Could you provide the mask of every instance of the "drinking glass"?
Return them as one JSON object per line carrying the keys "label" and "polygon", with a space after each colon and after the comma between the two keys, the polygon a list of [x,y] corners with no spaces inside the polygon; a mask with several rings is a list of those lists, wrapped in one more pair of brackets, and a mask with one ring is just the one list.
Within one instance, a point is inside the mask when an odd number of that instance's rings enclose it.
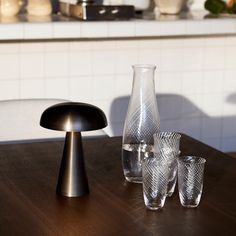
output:
{"label": "drinking glass", "polygon": [[179,157],[178,160],[178,184],[180,203],[181,201],[182,206],[186,207],[191,208],[197,207],[200,201],[203,187],[203,182],[204,168],[206,160],[204,158],[195,156],[186,156],[184,157]]}
{"label": "drinking glass", "polygon": [[154,153],[153,156],[149,156],[144,158],[142,164],[143,187],[143,191],[144,201],[147,208],[151,210],[155,210],[159,209],[163,207],[165,202],[169,174],[168,167],[169,169],[167,160],[157,153]]}
{"label": "drinking glass", "polygon": [[154,152],[159,153],[162,157],[166,159],[168,163],[169,173],[168,181],[167,194],[168,197],[172,196],[172,195],[174,191],[177,179],[177,159],[180,153],[180,152],[179,148],[181,135],[179,133],[173,132],[161,132],[154,134]]}

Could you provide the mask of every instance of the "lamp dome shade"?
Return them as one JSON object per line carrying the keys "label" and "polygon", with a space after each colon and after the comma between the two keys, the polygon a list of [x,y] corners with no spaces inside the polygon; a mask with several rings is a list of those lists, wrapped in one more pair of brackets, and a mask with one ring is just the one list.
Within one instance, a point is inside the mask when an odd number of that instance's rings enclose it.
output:
{"label": "lamp dome shade", "polygon": [[40,123],[42,127],[54,130],[73,132],[87,131],[101,129],[107,126],[107,120],[105,115],[103,111],[99,108],[93,105],[84,103],[70,102],[66,102],[64,103],[60,103],[49,107],[45,110],[41,116]]}

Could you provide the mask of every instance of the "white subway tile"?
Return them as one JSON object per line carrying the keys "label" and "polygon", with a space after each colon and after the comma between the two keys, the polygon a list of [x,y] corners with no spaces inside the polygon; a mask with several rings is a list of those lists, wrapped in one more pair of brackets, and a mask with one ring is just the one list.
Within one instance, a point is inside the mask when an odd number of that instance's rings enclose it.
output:
{"label": "white subway tile", "polygon": [[212,26],[212,23],[210,21],[194,20],[188,20],[186,23],[186,35],[206,35],[210,34],[210,30]]}
{"label": "white subway tile", "polygon": [[44,48],[46,54],[49,53],[57,53],[61,52],[60,53],[64,52],[65,53],[69,51],[69,42],[57,42],[51,41],[53,42],[44,42],[44,46],[45,50]]}
{"label": "white subway tile", "polygon": [[115,76],[115,92],[114,96],[116,97],[120,97],[125,99],[125,98],[130,96],[131,94],[132,88],[133,76],[131,75],[125,75],[120,74],[116,75]]}
{"label": "white subway tile", "polygon": [[49,39],[53,37],[53,33],[52,26],[51,24],[43,23],[30,23],[28,22],[23,24],[24,30],[24,39]]}
{"label": "white subway tile", "polygon": [[225,44],[226,48],[228,46],[236,46],[236,39],[235,35],[229,35],[224,37],[225,39]]}
{"label": "white subway tile", "polygon": [[87,75],[91,75],[92,73],[92,52],[90,51],[78,51],[76,52],[71,52],[69,55],[69,71],[70,75],[75,76]]}
{"label": "white subway tile", "polygon": [[234,93],[236,90],[236,69],[234,70],[226,70],[224,71],[223,86],[223,91],[226,92],[230,92]]}
{"label": "white subway tile", "polygon": [[136,21],[135,24],[135,35],[138,36],[160,36],[161,34],[161,23],[157,21],[144,21],[146,22],[140,21]]}
{"label": "white subway tile", "polygon": [[183,62],[182,60],[183,66],[185,71],[197,71],[202,70],[203,66],[203,48],[184,48],[183,51]]}
{"label": "white subway tile", "polygon": [[39,52],[43,53],[45,48],[45,43],[41,42],[29,42],[27,43],[19,43],[18,46],[19,44],[20,53],[41,53]]}
{"label": "white subway tile", "polygon": [[206,47],[205,49],[204,47],[203,62],[203,68],[206,69],[223,69],[225,65],[225,51],[224,47]]}
{"label": "white subway tile", "polygon": [[134,37],[135,35],[135,23],[132,21],[128,22],[126,21],[124,22],[121,21],[117,22],[109,22],[108,25],[108,36],[111,37]]}
{"label": "white subway tile", "polygon": [[208,138],[221,137],[222,127],[222,119],[219,115],[219,117],[210,117],[204,116],[203,118],[202,116],[201,123],[202,127],[201,128],[202,138]]}
{"label": "white subway tile", "polygon": [[234,116],[236,113],[236,93],[234,92],[224,92],[223,95],[223,102],[222,106],[223,106],[222,110],[223,114],[221,115],[226,116]]}
{"label": "white subway tile", "polygon": [[5,39],[23,39],[24,37],[23,24],[16,24],[12,23],[14,24],[0,24],[0,39],[4,40]]}
{"label": "white subway tile", "polygon": [[180,125],[180,119],[161,119],[160,124],[160,130],[163,131],[177,132],[181,132]]}
{"label": "white subway tile", "polygon": [[235,115],[230,115],[232,116],[227,115],[229,116],[223,116],[222,119],[222,135],[224,138],[227,137],[236,137],[236,132],[235,119]]}
{"label": "white subway tile", "polygon": [[170,36],[176,35],[174,36],[181,35],[185,35],[186,33],[186,21],[162,21],[160,24],[160,35],[163,36],[167,36],[172,35]]}
{"label": "white subway tile", "polygon": [[0,43],[0,55],[3,54],[15,54],[19,53],[20,49],[20,44],[18,43]]}
{"label": "white subway tile", "polygon": [[109,100],[114,97],[115,89],[114,76],[110,75],[97,75],[93,77],[92,84],[92,88],[91,92],[92,94],[92,98],[94,101],[97,100]]}
{"label": "white subway tile", "polygon": [[[235,37],[218,37],[212,36],[211,38],[206,37],[192,38],[144,39],[106,40],[102,39],[98,40],[66,42],[50,42],[4,43],[0,44],[0,99],[36,98],[41,97],[70,99],[74,101],[87,102],[101,107],[106,113],[109,123],[106,131],[113,135],[122,134],[123,126],[129,99],[131,94],[133,75],[132,65],[139,63],[149,63],[157,65],[155,76],[157,99],[161,120],[161,129],[164,130],[184,132],[209,144],[220,148],[223,140],[223,148],[230,149],[234,143],[236,131],[233,125],[236,112],[236,64],[234,58],[236,51],[236,45],[233,40]],[[95,22],[80,22],[85,26],[90,25],[88,32],[96,34],[94,26],[101,26]],[[159,25],[153,22],[153,28]],[[229,139],[229,144],[224,141]],[[144,33],[150,32],[150,28]]]}
{"label": "white subway tile", "polygon": [[161,93],[161,86],[160,88],[161,84],[161,80],[162,80],[161,74],[162,74],[160,70],[159,65],[157,65],[154,76],[155,88],[156,93]]}
{"label": "white subway tile", "polygon": [[[223,19],[225,20],[219,19],[213,19],[215,20],[210,23],[212,23],[212,27],[210,28],[209,29],[212,34],[224,34],[224,33],[226,34],[235,33],[236,26],[235,23],[235,19]],[[218,25],[217,26],[217,27],[214,26]],[[226,22],[227,20],[227,24]]]}
{"label": "white subway tile", "polygon": [[183,94],[193,94],[202,93],[202,88],[203,72],[201,71],[187,71],[182,73],[182,90]]}
{"label": "white subway tile", "polygon": [[212,93],[221,93],[223,90],[223,70],[212,70],[210,71],[205,71],[204,70],[203,75],[202,92],[205,93],[211,94]]}
{"label": "white subway tile", "polygon": [[114,58],[114,52],[110,51],[93,51],[92,54],[92,70],[95,76],[96,75],[101,75],[114,74],[115,65]]}
{"label": "white subway tile", "polygon": [[181,96],[174,94],[167,94],[163,93],[165,94],[157,94],[157,99],[158,107],[161,119],[180,119],[182,115],[182,109],[183,99]]}
{"label": "white subway tile", "polygon": [[109,40],[102,39],[98,40],[94,40],[92,44],[91,45],[91,51],[110,51],[117,50],[117,48],[116,44],[117,44],[116,40]]}
{"label": "white subway tile", "polygon": [[206,37],[194,37],[188,38],[189,37],[185,38],[181,38],[181,39],[183,43],[183,47],[188,48],[190,47],[191,49],[191,47],[196,48],[200,48],[204,46],[205,46],[205,38],[208,38]]}
{"label": "white subway tile", "polygon": [[0,81],[0,100],[17,99],[19,99],[19,84],[20,84],[19,80],[13,80],[9,81]]}
{"label": "white subway tile", "polygon": [[16,79],[19,78],[20,65],[19,62],[19,54],[0,54],[0,80],[12,79]]}
{"label": "white subway tile", "polygon": [[203,113],[207,114],[206,115],[214,117],[221,116],[223,111],[223,105],[224,99],[222,93],[212,93],[208,94],[202,94],[202,103],[200,108],[202,109]]}
{"label": "white subway tile", "polygon": [[221,149],[223,150],[221,151],[228,152],[235,151],[236,149],[236,138],[235,136],[233,137],[226,138],[221,139],[222,143]]}
{"label": "white subway tile", "polygon": [[[167,49],[174,48],[180,48],[184,46],[184,39],[182,38],[166,38],[162,40],[159,40],[160,48],[169,48]],[[155,41],[157,45],[157,40],[155,40]],[[147,40],[146,41],[147,43]]]}
{"label": "white subway tile", "polygon": [[221,47],[225,46],[226,40],[226,38],[224,37],[204,37],[204,42],[206,47]]}
{"label": "white subway tile", "polygon": [[139,63],[138,62],[138,54],[137,50],[133,50],[133,49],[131,50],[121,50],[114,52],[115,71],[115,74],[129,74],[131,77],[133,72],[132,67],[132,65]]}
{"label": "white subway tile", "polygon": [[161,81],[159,81],[159,91],[161,91],[163,93],[168,93],[177,94],[181,92],[182,90],[182,75],[181,73],[167,72],[162,72],[161,75]]}
{"label": "white subway tile", "polygon": [[83,50],[87,51],[92,49],[92,43],[89,41],[71,41],[73,42],[69,42],[69,50],[70,52],[83,51]]}
{"label": "white subway tile", "polygon": [[110,113],[109,118],[111,122],[116,123],[124,123],[127,113],[128,106],[130,98],[130,96],[124,96],[122,97],[117,97],[112,100],[110,109]]}
{"label": "white subway tile", "polygon": [[69,97],[69,84],[68,79],[64,78],[54,79],[47,78],[45,82],[45,97],[47,98],[51,98],[68,99]]}
{"label": "white subway tile", "polygon": [[201,137],[201,121],[198,117],[194,118],[185,118],[183,117],[180,122],[180,125],[178,129],[180,130],[180,132],[184,133],[191,136],[192,137],[198,139]]}
{"label": "white subway tile", "polygon": [[225,50],[225,68],[228,69],[235,69],[236,67],[236,62],[235,58],[236,48],[235,46],[230,46],[232,47],[226,47]]}
{"label": "white subway tile", "polygon": [[[106,117],[107,117],[107,118],[109,122],[110,112],[111,106],[110,101],[106,101],[96,100],[97,101],[93,101],[92,104],[98,107],[104,112]],[[112,123],[109,123],[108,121],[108,125],[107,127],[103,129],[108,135],[111,135],[113,132],[113,128]]]}
{"label": "white subway tile", "polygon": [[142,41],[141,39],[139,40],[125,39],[127,40],[116,40],[114,41],[116,46],[116,50],[121,51],[119,50],[124,50],[124,49],[128,51],[131,50],[136,50],[139,48],[137,47],[141,47],[143,46],[139,46],[143,44],[144,47],[144,45],[148,47],[148,44]]}
{"label": "white subway tile", "polygon": [[199,108],[199,104],[201,104],[202,95],[200,94],[188,94],[188,96],[182,96],[182,117],[200,117],[204,114],[203,113],[200,107]]}
{"label": "white subway tile", "polygon": [[45,94],[45,85],[44,80],[42,77],[41,79],[29,80],[21,80],[20,85],[20,98],[24,99],[39,98],[44,98]]}
{"label": "white subway tile", "polygon": [[25,79],[29,78],[33,79],[34,78],[43,78],[44,76],[44,54],[40,53],[30,53],[28,54],[21,54],[20,57],[20,74],[21,78]]}
{"label": "white subway tile", "polygon": [[139,63],[144,64],[153,64],[158,66],[162,63],[160,62],[161,54],[161,50],[159,49],[142,49],[144,50],[139,50],[138,53],[138,57]]}
{"label": "white subway tile", "polygon": [[193,104],[196,108],[197,109],[199,110],[199,113],[204,114],[204,113],[201,107],[202,103],[202,93],[197,93],[199,94],[191,94],[186,96],[185,94],[184,100],[187,102],[187,101]]}
{"label": "white subway tile", "polygon": [[163,71],[182,71],[184,67],[184,64],[182,58],[181,60],[183,53],[183,48],[170,48],[164,49],[164,47],[161,51],[161,65],[160,70]]}
{"label": "white subway tile", "polygon": [[68,22],[55,22],[52,24],[53,30],[53,37],[56,38],[80,38],[81,34],[81,26],[80,22],[70,22],[68,25]]}
{"label": "white subway tile", "polygon": [[45,75],[48,77],[67,76],[68,76],[69,72],[68,58],[68,54],[66,53],[46,53],[45,56]]}
{"label": "white subway tile", "polygon": [[[142,39],[140,38],[139,40],[133,41],[133,45],[132,46],[130,45],[127,47],[131,48],[135,48],[139,50],[151,49],[156,50],[161,48],[162,46],[163,48],[163,44],[166,40],[168,41],[168,46],[171,45],[172,47],[173,43],[172,42],[174,41],[174,45],[176,45],[176,41],[174,40],[172,39],[168,40],[169,39],[164,40],[149,39]],[[131,47],[134,46],[136,47]]]}
{"label": "white subway tile", "polygon": [[92,92],[91,94],[92,88],[92,78],[89,76],[80,76],[76,77],[72,77],[70,78],[69,87],[70,98],[72,101],[85,102],[90,102],[92,99]]}
{"label": "white subway tile", "polygon": [[88,37],[94,38],[99,37],[108,37],[108,25],[103,22],[81,22],[81,37],[85,38]]}

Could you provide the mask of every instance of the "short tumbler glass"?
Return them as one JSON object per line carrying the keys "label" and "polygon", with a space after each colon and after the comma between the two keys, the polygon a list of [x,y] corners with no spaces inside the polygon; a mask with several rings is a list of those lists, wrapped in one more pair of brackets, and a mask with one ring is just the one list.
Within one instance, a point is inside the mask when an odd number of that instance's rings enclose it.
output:
{"label": "short tumbler glass", "polygon": [[203,187],[203,182],[204,168],[206,160],[204,158],[195,156],[186,156],[182,157],[178,157],[178,180],[179,196],[182,206],[186,207],[191,208],[197,207],[200,201]]}
{"label": "short tumbler glass", "polygon": [[154,152],[153,156],[150,156],[143,159],[142,165],[143,187],[143,191],[144,201],[147,208],[151,210],[156,210],[162,208],[164,205],[166,197],[167,188],[169,173],[168,168],[168,162],[158,154]]}
{"label": "short tumbler glass", "polygon": [[179,155],[180,151],[179,149],[180,143],[181,134],[180,134],[176,132],[161,132],[154,134],[154,146],[153,151],[160,154],[163,158],[167,159],[169,167],[169,175],[168,180],[167,195],[168,197],[172,196],[172,195],[174,191],[177,179],[177,159]]}

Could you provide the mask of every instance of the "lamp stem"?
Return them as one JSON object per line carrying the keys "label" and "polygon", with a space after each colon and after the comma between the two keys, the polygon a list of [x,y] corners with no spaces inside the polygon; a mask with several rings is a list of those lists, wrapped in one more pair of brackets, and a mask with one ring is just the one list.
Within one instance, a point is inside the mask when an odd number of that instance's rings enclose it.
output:
{"label": "lamp stem", "polygon": [[83,156],[83,150],[81,138],[81,132],[67,132],[66,135],[63,154],[60,169],[58,180],[57,189],[57,194],[68,197],[77,197],[85,195],[89,193],[89,189],[88,184],[85,168]]}

